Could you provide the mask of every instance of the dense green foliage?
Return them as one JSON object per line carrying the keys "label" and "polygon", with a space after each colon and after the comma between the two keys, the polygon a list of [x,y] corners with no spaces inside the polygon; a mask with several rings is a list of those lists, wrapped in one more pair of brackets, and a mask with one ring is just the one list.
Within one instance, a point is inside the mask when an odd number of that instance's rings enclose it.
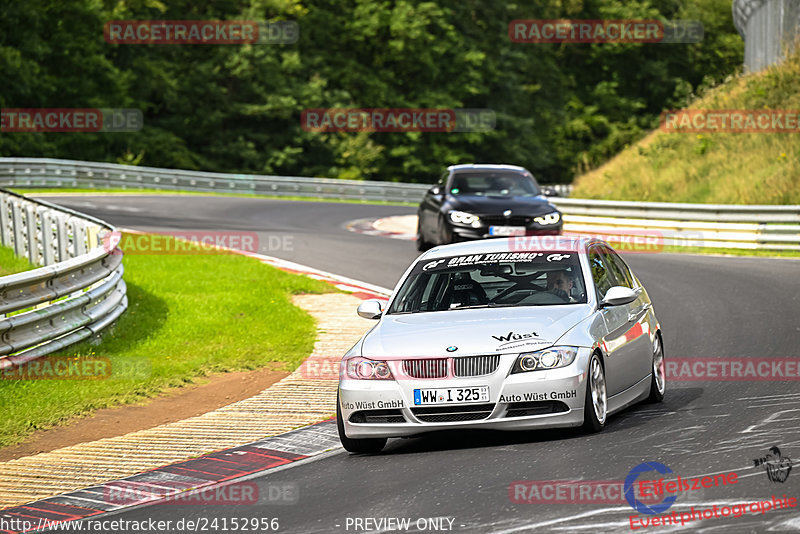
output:
{"label": "dense green foliage", "polygon": [[[0,156],[56,157],[203,170],[431,182],[444,165],[461,162],[508,162],[527,166],[545,182],[567,182],[577,172],[593,168],[653,127],[661,109],[682,107],[699,88],[717,83],[741,65],[742,43],[732,24],[730,0],[540,0],[534,3],[490,2],[483,0],[399,1],[267,0],[173,0],[0,0],[0,107],[129,107],[143,110],[146,127],[137,133],[0,133]],[[299,116],[303,109],[333,107],[493,108],[497,116],[496,131],[480,133],[313,133],[302,130]],[[196,20],[296,20],[300,27],[300,40],[292,45],[110,45],[103,40],[103,23],[121,19]],[[520,44],[509,41],[507,24],[514,19],[693,19],[703,21],[706,37],[698,44]]]}

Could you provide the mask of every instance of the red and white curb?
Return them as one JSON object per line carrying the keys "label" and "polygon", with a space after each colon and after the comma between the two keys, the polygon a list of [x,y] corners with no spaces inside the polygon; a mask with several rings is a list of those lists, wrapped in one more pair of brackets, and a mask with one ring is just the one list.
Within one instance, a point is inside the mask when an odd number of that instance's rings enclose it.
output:
{"label": "red and white curb", "polygon": [[[355,220],[347,223],[346,228],[350,231],[362,234],[411,241],[416,241],[416,231],[409,232],[407,229],[402,230],[398,229],[388,229],[394,227],[393,219],[400,219],[409,216],[394,216],[375,219],[368,218]],[[387,228],[381,228],[381,226],[387,226]]]}

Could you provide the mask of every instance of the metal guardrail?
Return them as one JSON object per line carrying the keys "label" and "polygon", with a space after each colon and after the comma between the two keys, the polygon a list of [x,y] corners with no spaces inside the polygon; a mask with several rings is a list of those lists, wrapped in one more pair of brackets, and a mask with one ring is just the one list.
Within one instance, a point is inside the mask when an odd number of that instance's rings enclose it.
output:
{"label": "metal guardrail", "polygon": [[[571,191],[571,186],[544,185],[563,196],[549,198],[565,215],[565,231],[623,238],[650,237],[665,245],[699,247],[800,250],[800,206],[757,206],[605,201],[565,198]],[[408,202],[417,203],[430,185],[383,182],[367,182],[318,178],[242,175],[150,168],[65,160],[22,158],[0,158],[0,185],[23,187],[156,189],[219,192],[240,192],[269,195]]]}
{"label": "metal guardrail", "polygon": [[554,198],[550,200],[564,213],[564,231],[571,233],[592,234],[606,237],[613,240],[651,239],[652,244],[684,247],[790,250],[800,250],[800,206],[748,205],[726,205],[646,202],[631,202]]}
{"label": "metal guardrail", "polygon": [[87,338],[111,324],[127,307],[126,286],[123,280],[122,252],[117,248],[110,250],[103,246],[104,239],[115,229],[106,223],[92,217],[42,201],[28,199],[8,191],[0,190],[0,236],[2,244],[13,249],[17,255],[43,267],[20,273],[0,277],[0,334],[0,370],[18,366]]}
{"label": "metal guardrail", "polygon": [[[431,185],[391,182],[346,180],[323,178],[230,174],[119,165],[115,164],[52,159],[24,158],[0,158],[0,186],[23,188],[34,187],[152,189],[228,193],[239,193],[274,196],[290,196],[355,200],[417,203]],[[544,185],[563,196],[567,196],[572,186],[568,185]]]}
{"label": "metal guardrail", "polygon": [[330,198],[356,200],[401,202],[418,202],[429,186],[422,184],[415,184],[318,178],[229,174],[166,169],[53,159],[0,158],[0,185],[7,187],[109,188],[179,190],[225,193],[240,193],[261,195]]}

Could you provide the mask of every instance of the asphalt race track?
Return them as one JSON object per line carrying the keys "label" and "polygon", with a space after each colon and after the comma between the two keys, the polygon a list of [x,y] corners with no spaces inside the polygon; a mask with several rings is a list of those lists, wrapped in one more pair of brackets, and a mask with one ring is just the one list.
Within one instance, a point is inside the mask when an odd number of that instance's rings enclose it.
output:
{"label": "asphalt race track", "polygon": [[[287,482],[298,484],[299,503],[267,506],[206,506],[150,505],[116,514],[113,519],[142,520],[215,519],[220,532],[223,518],[279,518],[279,532],[398,532],[396,526],[372,522],[392,518],[409,518],[409,532],[630,532],[629,516],[638,515],[627,503],[569,502],[568,498],[548,503],[512,502],[514,481],[586,480],[623,481],[631,469],[645,461],[662,462],[683,478],[737,471],[739,483],[681,494],[670,511],[684,512],[693,507],[727,506],[785,496],[798,498],[800,489],[800,389],[797,381],[668,382],[664,404],[639,405],[611,418],[602,433],[589,436],[573,431],[510,433],[451,433],[391,441],[382,455],[351,456],[341,450],[253,479],[266,495],[271,485]],[[663,327],[666,358],[800,358],[800,261],[663,254],[633,254],[625,257],[648,289]],[[344,224],[355,219],[414,213],[413,207],[283,201],[251,198],[188,196],[109,196],[43,198],[100,217],[118,226],[146,230],[232,230],[258,232],[260,252],[390,288],[417,254],[411,242],[349,232]],[[643,531],[756,532],[800,530],[800,507],[709,520],[681,527],[648,528]],[[763,468],[755,468],[753,459],[764,456],[774,444],[797,466],[783,483],[770,482]],[[270,248],[278,242],[275,237],[290,237],[291,247]]]}

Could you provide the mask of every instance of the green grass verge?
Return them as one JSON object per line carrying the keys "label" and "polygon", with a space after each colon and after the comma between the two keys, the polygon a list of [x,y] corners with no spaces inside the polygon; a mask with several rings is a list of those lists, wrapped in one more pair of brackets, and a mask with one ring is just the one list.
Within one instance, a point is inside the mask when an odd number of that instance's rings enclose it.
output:
{"label": "green grass verge", "polygon": [[100,380],[0,380],[0,447],[16,443],[37,429],[49,428],[100,408],[141,402],[169,388],[184,385],[213,372],[255,369],[272,362],[281,362],[286,371],[296,368],[312,350],[315,337],[315,322],[311,316],[290,303],[291,294],[335,291],[329,284],[280,271],[251,258],[238,255],[127,255],[124,259],[129,307],[112,330],[104,332],[101,339],[82,343],[57,354],[77,359],[109,358],[112,377]]}
{"label": "green grass verge", "polygon": [[[738,204],[800,204],[800,135],[796,133],[669,133],[656,130],[640,142],[623,151],[603,166],[578,178],[572,195],[577,198],[678,202]],[[800,110],[800,49],[794,54],[781,64],[752,75],[738,77],[712,90],[691,105],[690,109],[719,110]]]}
{"label": "green grass verge", "polygon": [[134,189],[102,188],[98,189],[82,188],[14,188],[10,191],[23,195],[36,195],[66,193],[94,194],[98,195],[107,194],[138,195],[143,194],[213,196],[253,198],[260,198],[278,200],[324,202],[377,205],[402,206],[417,206],[419,203],[405,202],[394,202],[374,200],[341,199],[318,197],[290,196],[267,195],[244,193],[204,192],[149,189]]}
{"label": "green grass verge", "polygon": [[19,273],[37,268],[37,266],[30,264],[27,259],[17,257],[14,253],[13,249],[5,246],[0,246],[0,276],[4,276]]}

